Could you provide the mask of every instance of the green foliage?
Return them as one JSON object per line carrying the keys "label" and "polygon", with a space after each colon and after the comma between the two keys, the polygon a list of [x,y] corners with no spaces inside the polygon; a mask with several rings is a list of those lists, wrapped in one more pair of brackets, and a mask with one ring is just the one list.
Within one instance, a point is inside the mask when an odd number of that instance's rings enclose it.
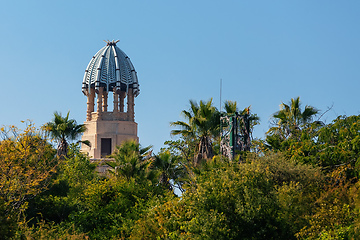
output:
{"label": "green foliage", "polygon": [[358,162],[360,158],[360,116],[352,116],[348,117],[344,116],[340,116],[330,124],[320,127],[316,122],[303,127],[299,133],[299,139],[295,138],[281,139],[279,135],[267,135],[267,142],[271,145],[273,149],[284,152],[289,158],[303,163],[307,163],[324,167],[325,170],[331,171],[338,166],[345,165],[349,166],[347,173],[349,178],[358,177]]}
{"label": "green foliage", "polygon": [[[88,236],[92,239],[116,239],[129,237],[135,223],[147,209],[161,202],[162,196],[168,192],[164,187],[158,184],[157,178],[158,174],[156,169],[151,166],[154,160],[149,153],[149,148],[140,149],[139,144],[135,142],[129,141],[120,146],[115,154],[114,164],[120,166],[112,177],[100,179],[94,172],[94,165],[90,163],[88,157],[79,152],[78,145],[71,145],[68,155],[59,167],[57,174],[53,180],[51,188],[29,203],[31,207],[27,212],[28,219],[32,220],[27,224],[34,226],[26,233],[30,236],[42,236],[48,233],[50,237],[57,236],[67,236],[81,239]],[[130,168],[120,168],[124,165],[130,165]],[[148,161],[151,157],[150,165],[144,162]]]}
{"label": "green foliage", "polygon": [[82,200],[79,204],[79,210],[70,215],[70,219],[75,225],[80,232],[87,232],[91,238],[96,239],[124,238],[128,237],[135,223],[148,208],[152,206],[152,202],[162,198],[164,191],[162,188],[153,184],[149,181],[138,183],[135,178],[126,179],[113,177],[115,178],[108,179],[92,184],[85,192]]}
{"label": "green foliage", "polygon": [[5,199],[2,196],[0,199],[0,235],[1,235],[3,239],[7,239],[14,235],[16,231],[17,227],[17,223],[18,217],[13,212],[9,212],[9,206]]}
{"label": "green foliage", "polygon": [[85,132],[86,128],[84,124],[77,124],[76,120],[72,119],[69,119],[69,111],[66,116],[67,117],[63,117],[60,113],[56,112],[54,114],[54,119],[50,122],[46,123],[42,128],[47,131],[54,140],[58,141],[57,156],[62,158],[67,156],[68,152],[68,141],[77,139],[77,138],[81,133]]}
{"label": "green foliage", "polygon": [[321,129],[320,132],[318,141],[322,146],[321,150],[318,155],[320,164],[325,167],[330,167],[335,165],[344,164],[349,164],[353,167],[357,169],[360,161],[360,116],[340,116],[331,123]]}
{"label": "green foliage", "polygon": [[295,99],[292,98],[289,104],[281,103],[279,111],[273,114],[273,120],[275,126],[270,128],[267,133],[266,140],[270,148],[276,150],[284,150],[286,147],[286,140],[290,140],[301,141],[303,129],[316,129],[322,126],[324,124],[319,121],[313,121],[314,116],[318,115],[318,110],[311,106],[305,106],[304,110],[301,110],[300,96]]}
{"label": "green foliage", "polygon": [[94,171],[95,167],[84,154],[80,153],[78,144],[71,144],[69,150],[68,156],[59,164],[57,172],[53,177],[49,190],[43,192],[38,196],[29,202],[29,207],[27,211],[27,215],[30,220],[29,224],[36,224],[42,220],[45,220],[49,222],[60,223],[67,220],[70,213],[77,210],[78,203],[82,200],[81,196],[89,184],[98,180],[98,177]]}
{"label": "green foliage", "polygon": [[185,178],[185,167],[181,162],[179,157],[171,154],[172,153],[168,150],[163,150],[157,155],[155,155],[154,160],[154,165],[153,163],[154,168],[158,171],[159,175],[159,183],[171,190],[175,188],[181,189],[179,190],[183,192],[183,190],[181,186],[183,182],[182,183],[184,176]]}
{"label": "green foliage", "polygon": [[281,142],[281,149],[287,157],[298,162],[321,166],[326,175],[327,181],[324,185],[320,196],[315,199],[315,209],[305,217],[307,221],[297,235],[299,238],[312,239],[357,239],[359,236],[358,224],[355,219],[360,215],[357,211],[356,200],[358,193],[354,194],[354,185],[358,180],[359,175],[358,162],[359,158],[360,120],[360,116],[340,116],[329,124],[317,129],[315,125],[310,125],[302,129],[300,141],[296,139],[290,138]]}
{"label": "green foliage", "polygon": [[[217,154],[219,130],[217,120],[219,113],[211,101],[197,103],[192,101],[190,110],[183,113],[187,121],[172,123],[180,129],[171,131],[175,135],[179,135],[180,139],[167,142],[168,147],[163,149],[157,154],[152,154],[150,147],[144,148],[134,141],[125,142],[111,155],[113,161],[108,162],[113,175],[99,177],[88,157],[81,153],[77,144],[66,145],[66,153],[60,158],[55,157],[56,152],[45,136],[31,125],[23,132],[13,127],[1,129],[0,158],[0,239],[7,239],[360,239],[359,153],[360,147],[360,116],[340,116],[327,126],[311,119],[318,111],[308,105],[301,111],[299,98],[291,100],[291,104],[283,104],[281,110],[275,114],[276,126],[269,130],[266,140],[253,141],[253,152],[244,153],[240,164],[237,158],[233,161]],[[225,110],[229,112],[238,111],[236,102],[227,101]],[[59,115],[58,126],[69,126],[72,121]],[[173,191],[177,186],[181,191],[181,197],[176,196]],[[249,107],[242,112],[249,115]],[[65,129],[59,127],[59,133]],[[254,118],[255,125],[259,119]]]}
{"label": "green foliage", "polygon": [[115,161],[109,161],[105,163],[111,167],[110,172],[119,177],[123,177],[128,180],[132,178],[138,179],[138,181],[142,181],[146,179],[150,180],[154,180],[156,176],[154,171],[152,171],[152,167],[154,159],[151,155],[150,146],[144,148],[140,148],[140,144],[133,140],[125,141],[118,147],[110,157]]}
{"label": "green foliage", "polygon": [[319,165],[318,159],[318,155],[317,155],[320,151],[322,147],[318,141],[319,129],[315,126],[313,126],[318,124],[310,124],[306,127],[305,127],[298,132],[299,138],[289,138],[285,140],[281,139],[278,135],[267,135],[267,141],[272,147],[272,148],[282,152],[289,158],[296,161],[303,163],[315,165]]}
{"label": "green foliage", "polygon": [[48,240],[56,240],[60,239],[75,240],[89,239],[85,233],[76,233],[73,226],[63,226],[52,223],[48,223],[41,221],[36,227],[32,226],[33,227],[24,226],[16,233],[14,239],[25,239]]}
{"label": "green foliage", "polygon": [[[193,184],[188,185],[181,199],[168,201],[152,210],[138,222],[133,233],[134,238],[139,237],[141,233],[147,232],[148,239],[158,236],[167,239],[181,239],[185,238],[196,239],[294,239],[296,231],[301,228],[305,215],[311,208],[309,201],[313,200],[319,190],[319,184],[322,178],[321,172],[315,168],[291,162],[278,155],[271,155],[264,157],[252,157],[245,163],[228,162],[217,159],[207,162],[199,172],[193,176]],[[284,210],[289,211],[288,214],[284,214]]]}
{"label": "green foliage", "polygon": [[207,102],[202,101],[198,104],[194,101],[190,100],[190,111],[183,110],[182,114],[188,122],[179,121],[173,122],[172,121],[171,126],[175,126],[181,129],[171,131],[171,135],[181,135],[185,141],[192,142],[197,146],[195,152],[194,160],[196,164],[200,163],[203,159],[210,159],[214,156],[212,143],[214,139],[219,133],[220,118],[220,114],[218,110],[213,106],[212,99]]}
{"label": "green foliage", "polygon": [[1,229],[0,235],[10,235],[13,233],[14,221],[20,219],[24,210],[27,208],[27,201],[34,197],[47,188],[50,178],[55,171],[58,162],[54,158],[55,151],[42,134],[34,127],[30,122],[24,132],[11,125],[8,130],[1,128],[0,133],[5,137],[0,143],[0,221]]}
{"label": "green foliage", "polygon": [[237,102],[235,101],[226,100],[224,106],[225,112],[228,114],[233,114],[237,112],[241,115],[249,114],[249,118],[251,133],[254,126],[260,124],[260,119],[257,114],[251,113],[250,108],[252,107],[250,106],[244,109],[241,111],[240,112],[237,106]]}
{"label": "green foliage", "polygon": [[179,138],[181,139],[175,140],[165,141],[164,144],[168,146],[167,147],[163,149],[161,149],[161,151],[165,150],[170,152],[172,155],[180,157],[186,162],[191,162],[191,156],[195,155],[194,154],[193,149],[194,149],[194,145],[192,145],[192,142],[189,142],[183,139],[183,138]]}
{"label": "green foliage", "polygon": [[91,182],[98,179],[98,175],[96,175],[95,171],[96,165],[91,163],[89,159],[85,154],[81,153],[78,144],[70,144],[68,156],[63,162],[60,169],[61,173],[58,179],[60,181],[66,181],[74,194],[77,194],[84,189],[85,186]]}
{"label": "green foliage", "polygon": [[[326,188],[316,200],[316,206],[312,214],[308,214],[306,217],[309,223],[297,234],[299,238],[314,239],[353,239],[356,235],[352,225],[354,221],[359,215],[354,212],[354,187],[352,187],[346,182],[339,184],[328,184],[324,186]],[[359,190],[355,187],[357,192]]]}
{"label": "green foliage", "polygon": [[182,223],[188,220],[186,213],[186,203],[177,198],[173,196],[167,195],[163,200],[165,201],[161,204],[154,204],[154,208],[149,208],[145,215],[143,214],[142,218],[138,219],[130,235],[130,239],[178,239],[191,238],[183,229]]}

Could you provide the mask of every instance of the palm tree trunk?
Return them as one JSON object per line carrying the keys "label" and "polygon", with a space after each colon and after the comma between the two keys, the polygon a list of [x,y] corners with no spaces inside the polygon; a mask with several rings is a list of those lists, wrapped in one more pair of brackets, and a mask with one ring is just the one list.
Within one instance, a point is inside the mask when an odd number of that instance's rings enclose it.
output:
{"label": "palm tree trunk", "polygon": [[169,179],[167,175],[168,174],[162,173],[160,177],[160,181],[159,179],[160,184],[161,184],[171,191],[172,191],[172,187],[169,181],[167,180]]}
{"label": "palm tree trunk", "polygon": [[68,144],[66,140],[64,139],[62,139],[59,144],[57,151],[57,155],[60,159],[64,159],[62,158],[67,157],[68,149]]}
{"label": "palm tree trunk", "polygon": [[204,136],[200,138],[200,140],[198,148],[198,152],[196,156],[195,157],[195,162],[196,166],[198,164],[204,159],[204,160],[213,158],[214,154],[213,152],[212,145],[210,138],[208,136]]}

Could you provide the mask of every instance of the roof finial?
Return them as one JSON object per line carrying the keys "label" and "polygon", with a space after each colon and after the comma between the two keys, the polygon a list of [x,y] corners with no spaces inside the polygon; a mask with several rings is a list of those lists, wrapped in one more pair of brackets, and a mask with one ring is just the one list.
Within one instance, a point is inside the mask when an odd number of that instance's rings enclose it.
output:
{"label": "roof finial", "polygon": [[116,46],[116,42],[117,43],[121,40],[115,40],[117,41],[113,40],[111,41],[107,40],[103,40],[107,43],[107,46]]}

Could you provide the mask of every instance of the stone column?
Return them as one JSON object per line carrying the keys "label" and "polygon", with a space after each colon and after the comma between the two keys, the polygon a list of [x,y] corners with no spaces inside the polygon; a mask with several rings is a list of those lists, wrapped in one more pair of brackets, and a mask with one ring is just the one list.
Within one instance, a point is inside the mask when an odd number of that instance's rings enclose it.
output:
{"label": "stone column", "polygon": [[134,97],[133,90],[131,87],[128,91],[127,100],[127,111],[129,119],[129,120],[134,121]]}
{"label": "stone column", "polygon": [[98,96],[97,101],[97,111],[99,115],[102,111],[102,101],[103,91],[103,87],[100,87],[99,90],[98,94],[96,95],[98,95],[97,98]]}
{"label": "stone column", "polygon": [[105,91],[103,93],[103,104],[102,109],[103,107],[103,112],[107,112],[107,108],[108,106],[107,101],[108,97],[108,93],[109,92]]}
{"label": "stone column", "polygon": [[117,93],[116,94],[116,89],[114,86],[113,93],[113,99],[114,107],[113,111],[114,113],[119,111],[119,106],[118,101],[119,103],[119,97]]}
{"label": "stone column", "polygon": [[95,97],[95,89],[90,89],[90,104],[91,102],[90,107],[90,111],[93,112],[94,112],[95,102],[94,103]]}
{"label": "stone column", "polygon": [[91,109],[90,111],[91,105],[91,98],[90,93],[87,89],[86,91],[87,101],[87,114],[86,121],[90,121],[91,119]]}
{"label": "stone column", "polygon": [[120,112],[124,112],[124,106],[125,92],[123,91],[121,91],[119,95],[119,104]]}
{"label": "stone column", "polygon": [[87,99],[87,116],[86,121],[91,121],[92,117],[91,118],[91,114],[94,110],[94,100],[95,94],[94,89],[90,89],[86,91]]}

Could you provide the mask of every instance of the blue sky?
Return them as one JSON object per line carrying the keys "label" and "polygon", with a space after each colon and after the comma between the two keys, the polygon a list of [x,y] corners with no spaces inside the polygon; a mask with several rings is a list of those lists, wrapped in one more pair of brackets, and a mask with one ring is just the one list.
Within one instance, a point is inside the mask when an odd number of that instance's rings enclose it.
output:
{"label": "blue sky", "polygon": [[86,98],[81,91],[82,78],[86,67],[92,56],[105,44],[103,40],[120,39],[118,45],[131,59],[138,73],[141,93],[135,101],[135,118],[139,125],[138,132],[142,146],[153,145],[156,153],[165,141],[171,139],[169,122],[181,119],[180,112],[189,107],[189,100],[208,100],[213,97],[214,106],[220,107],[219,88],[222,79],[222,99],[237,101],[240,109],[252,105],[252,111],[261,117],[261,125],[256,127],[254,136],[262,138],[268,129],[271,115],[278,110],[282,101],[287,102],[299,95],[304,106],[308,104],[324,111],[329,107],[334,106],[323,118],[328,124],[338,115],[360,115],[359,99],[360,79],[360,1],[317,0],[293,1],[284,0],[232,1],[168,1],[162,0],[134,1],[2,1],[0,10],[0,81],[1,85],[0,102],[0,125],[15,125],[22,127],[21,120],[31,119],[38,126],[51,120],[54,111],[67,112],[80,123],[84,122],[86,115]]}

